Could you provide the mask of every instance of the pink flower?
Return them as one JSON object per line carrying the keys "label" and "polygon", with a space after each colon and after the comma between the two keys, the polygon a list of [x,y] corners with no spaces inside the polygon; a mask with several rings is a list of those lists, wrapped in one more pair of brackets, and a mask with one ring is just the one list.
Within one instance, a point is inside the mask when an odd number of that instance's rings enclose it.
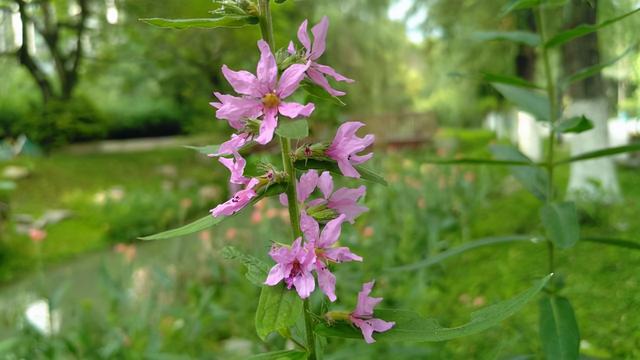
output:
{"label": "pink flower", "polygon": [[363,163],[372,157],[373,153],[362,155],[357,155],[357,153],[362,151],[373,143],[375,136],[371,134],[366,135],[364,138],[360,138],[355,135],[358,129],[366,124],[359,122],[346,122],[340,126],[333,141],[325,152],[326,155],[337,161],[340,169],[344,176],[358,178],[361,176],[353,166]]}
{"label": "pink flower", "polygon": [[234,152],[234,159],[221,157],[219,158],[219,162],[229,169],[230,173],[231,171],[230,183],[236,184],[245,185],[249,182],[249,178],[242,176],[246,165],[246,160],[240,156],[237,152]]}
{"label": "pink flower", "polygon": [[[332,177],[330,173],[326,171],[319,176],[317,170],[310,170],[301,176],[298,184],[297,191],[298,202],[303,205],[303,209],[315,208],[317,209],[326,206],[326,208],[334,210],[336,213],[345,215],[345,220],[353,223],[355,218],[369,209],[356,203],[366,192],[366,187],[363,185],[354,189],[344,187],[337,190],[333,191],[334,186]],[[315,190],[318,187],[322,194],[322,198],[314,199],[305,204],[309,197]],[[288,203],[287,195],[283,193],[280,196],[281,203],[286,206]]]}
{"label": "pink flower", "polygon": [[220,145],[217,152],[213,154],[208,155],[212,157],[224,155],[230,155],[240,150],[240,148],[250,141],[252,140],[253,136],[247,132],[243,132],[239,134],[232,134],[231,139],[225,142]]}
{"label": "pink flower", "polygon": [[232,71],[224,64],[222,68],[223,74],[236,92],[243,96],[239,97],[215,93],[220,102],[211,104],[217,108],[216,114],[218,118],[228,120],[230,125],[236,129],[240,130],[244,128],[247,119],[264,116],[260,125],[259,134],[255,141],[261,144],[265,144],[271,141],[277,125],[277,118],[278,114],[291,118],[295,118],[299,116],[308,116],[314,111],[314,104],[310,103],[306,105],[282,101],[293,93],[299,86],[310,64],[293,64],[284,71],[279,80],[277,64],[268,44],[260,39],[258,46],[261,52],[261,57],[257,66],[256,76],[246,71]]}
{"label": "pink flower", "polygon": [[395,322],[389,322],[379,319],[373,318],[373,310],[375,306],[383,300],[383,298],[373,298],[369,296],[375,282],[371,280],[371,282],[363,284],[362,290],[358,293],[358,297],[356,309],[350,315],[350,321],[360,329],[367,343],[371,343],[375,342],[372,336],[373,332],[385,332],[392,328],[395,324]]}
{"label": "pink flower", "polygon": [[259,181],[258,179],[252,178],[247,184],[245,188],[239,191],[230,199],[224,203],[220,204],[209,212],[215,217],[224,216],[229,216],[234,214],[245,207],[257,194],[256,193],[255,188]]}
{"label": "pink flower", "polygon": [[47,236],[47,232],[41,229],[36,228],[33,228],[29,229],[29,236],[31,240],[35,243],[39,243],[43,241],[46,237]]}
{"label": "pink flower", "polygon": [[302,212],[301,217],[301,228],[306,238],[315,249],[316,258],[315,263],[315,268],[318,275],[318,283],[320,288],[332,302],[336,300],[335,290],[336,278],[330,271],[328,267],[329,262],[338,263],[354,261],[362,261],[362,257],[352,253],[348,247],[333,247],[340,236],[342,223],[346,220],[345,215],[341,215],[337,218],[328,222],[320,233],[318,222],[311,217]]}
{"label": "pink flower", "polygon": [[[305,49],[304,59],[310,62],[309,68],[307,69],[306,74],[312,81],[320,86],[333,96],[341,96],[346,94],[341,91],[332,88],[327,80],[326,76],[332,77],[337,81],[352,83],[355,81],[338,73],[331,67],[317,63],[316,60],[324,53],[326,46],[326,39],[329,23],[328,19],[325,15],[321,21],[312,28],[312,32],[314,37],[313,46],[311,44],[307,29],[308,23],[306,19],[300,26],[298,32],[298,39]],[[288,52],[293,55],[296,51],[293,42],[289,43]]]}
{"label": "pink flower", "polygon": [[288,289],[294,287],[301,298],[308,298],[315,288],[315,281],[312,272],[315,263],[316,257],[311,244],[301,245],[301,238],[297,238],[290,247],[282,246],[272,248],[269,254],[277,264],[272,267],[265,282],[266,285],[273,286],[284,281]]}

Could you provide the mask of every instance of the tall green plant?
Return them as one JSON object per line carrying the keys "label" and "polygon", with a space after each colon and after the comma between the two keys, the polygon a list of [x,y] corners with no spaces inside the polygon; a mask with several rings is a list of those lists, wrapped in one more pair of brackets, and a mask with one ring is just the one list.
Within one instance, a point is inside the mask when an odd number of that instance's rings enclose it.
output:
{"label": "tall green plant", "polygon": [[[291,42],[287,48],[276,51],[273,31],[270,0],[218,0],[212,17],[200,19],[143,19],[150,24],[179,29],[197,27],[202,28],[259,26],[263,37],[257,42],[261,54],[256,76],[246,71],[233,71],[223,65],[222,72],[240,97],[215,93],[218,100],[212,103],[218,118],[226,120],[237,132],[225,143],[195,149],[218,159],[231,172],[230,183],[242,187],[232,198],[211,210],[211,215],[178,229],[142,238],[149,240],[185,235],[211,227],[236,214],[262,198],[277,195],[288,208],[292,240],[286,243],[275,241],[269,254],[276,264],[271,267],[256,258],[229,248],[225,249],[226,257],[240,260],[247,268],[247,279],[261,288],[255,321],[257,335],[263,340],[276,332],[296,345],[297,349],[257,355],[255,359],[318,359],[323,353],[321,337],[363,338],[369,343],[380,341],[443,341],[477,333],[497,324],[518,311],[548,283],[549,275],[538,281],[529,289],[513,298],[477,311],[466,324],[449,328],[439,325],[437,321],[408,310],[374,308],[383,299],[369,297],[374,282],[365,283],[357,297],[358,305],[354,311],[344,311],[331,305],[336,299],[336,278],[329,269],[343,262],[364,260],[348,248],[335,246],[344,222],[351,222],[366,209],[356,202],[365,194],[366,187],[333,189],[332,174],[386,185],[384,178],[363,165],[373,154],[358,155],[374,142],[373,134],[360,138],[355,133],[365,124],[356,122],[342,123],[332,142],[306,143],[296,149],[291,148],[291,139],[302,140],[308,137],[307,118],[314,112],[315,105],[284,101],[295,92],[302,90],[312,96],[333,99],[346,93],[331,87],[328,78],[347,83],[354,81],[317,62],[324,51],[328,27],[328,17],[312,28],[313,44],[308,34],[306,19],[298,29],[298,39],[304,48],[299,49]],[[245,160],[238,152],[252,146],[268,144],[275,136],[280,144],[281,164],[261,164],[262,174],[250,177],[244,175]],[[309,300],[316,287],[314,273],[319,287],[328,299],[320,308],[312,306]],[[277,116],[289,117],[295,121],[287,121]],[[301,319],[303,330],[295,326]]]}
{"label": "tall green plant", "polygon": [[[549,128],[545,161],[535,163],[513,146],[499,145],[492,146],[493,159],[463,158],[430,160],[429,162],[439,164],[454,164],[508,166],[515,178],[539,200],[539,220],[545,231],[544,242],[547,247],[548,272],[553,273],[557,271],[556,249],[570,249],[581,241],[596,242],[605,245],[620,246],[628,248],[638,248],[638,242],[616,239],[581,237],[577,210],[574,202],[559,199],[556,183],[556,171],[558,167],[576,162],[640,150],[640,144],[608,148],[561,159],[556,158],[556,147],[559,134],[578,133],[591,130],[594,126],[587,113],[579,117],[563,118],[560,100],[570,83],[595,75],[616,61],[609,61],[586,68],[561,78],[554,74],[551,53],[567,42],[600,30],[639,12],[640,8],[596,24],[585,24],[550,35],[548,21],[549,13],[566,2],[562,0],[513,0],[503,8],[503,15],[519,10],[534,9],[537,33],[525,31],[507,32],[482,32],[483,40],[504,40],[528,45],[536,49],[543,64],[544,84],[535,84],[521,78],[505,75],[486,77],[487,81],[508,100]],[[539,301],[539,333],[545,357],[549,359],[578,359],[580,339],[579,329],[570,300],[564,296],[563,282],[559,276],[546,287]],[[395,270],[412,270],[433,265],[446,258],[476,248],[500,243],[521,241],[523,237],[497,237],[493,239],[481,239],[450,250],[437,257],[401,267]]]}

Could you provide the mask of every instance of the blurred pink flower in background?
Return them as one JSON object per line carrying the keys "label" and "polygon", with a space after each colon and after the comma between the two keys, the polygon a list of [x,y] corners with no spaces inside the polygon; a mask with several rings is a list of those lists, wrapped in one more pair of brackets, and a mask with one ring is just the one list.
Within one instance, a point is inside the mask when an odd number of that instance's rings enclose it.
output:
{"label": "blurred pink flower in background", "polygon": [[47,236],[47,232],[41,229],[36,228],[33,228],[29,229],[29,238],[35,243],[39,243],[43,241]]}

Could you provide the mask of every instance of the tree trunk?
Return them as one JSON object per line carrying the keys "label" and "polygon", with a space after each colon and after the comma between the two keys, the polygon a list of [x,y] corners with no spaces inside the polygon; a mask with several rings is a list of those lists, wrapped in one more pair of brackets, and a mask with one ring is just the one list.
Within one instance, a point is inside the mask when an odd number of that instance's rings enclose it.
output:
{"label": "tree trunk", "polygon": [[[599,73],[591,77],[574,83],[569,88],[567,93],[571,100],[565,111],[565,117],[584,115],[593,121],[595,128],[589,131],[570,137],[571,154],[575,155],[608,147],[609,140],[607,123],[608,119],[608,105],[602,77]],[[615,165],[610,157],[600,159],[571,163],[569,186],[567,193],[569,197],[585,196],[590,199],[601,201],[613,201],[619,197],[620,191],[617,179]],[[562,61],[564,74],[569,75],[600,62],[600,56],[597,32],[575,39],[562,47]],[[571,0],[567,7],[568,13],[566,28],[572,28],[582,24],[595,24],[597,16],[597,0],[589,2],[581,0]]]}

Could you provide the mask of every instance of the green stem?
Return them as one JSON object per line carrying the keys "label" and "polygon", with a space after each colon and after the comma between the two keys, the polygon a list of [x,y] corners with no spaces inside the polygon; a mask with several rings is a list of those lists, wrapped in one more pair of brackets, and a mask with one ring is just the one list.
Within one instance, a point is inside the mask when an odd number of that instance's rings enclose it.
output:
{"label": "green stem", "polygon": [[[279,137],[283,166],[288,178],[288,184],[286,193],[288,198],[288,208],[293,238],[294,240],[302,236],[300,225],[300,214],[297,199],[297,178],[292,156],[290,140],[283,137]],[[275,46],[270,5],[270,0],[259,0],[260,20],[260,26],[263,38],[269,45],[272,51],[275,51]],[[306,338],[306,348],[308,352],[308,359],[312,360],[316,360],[315,341],[315,335],[313,329],[313,320],[311,316],[309,301],[305,298],[303,310]]]}
{"label": "green stem", "polygon": [[[555,124],[557,120],[558,107],[557,100],[556,87],[550,63],[549,53],[545,43],[547,39],[544,11],[542,7],[538,6],[536,13],[536,21],[540,30],[541,42],[541,49],[544,66],[544,71],[546,79],[547,94],[550,106],[549,122],[550,132],[548,143],[547,160],[546,164],[548,175],[547,203],[553,202],[555,198],[554,185],[554,172],[555,168],[554,159],[555,144],[556,138]],[[548,238],[548,266],[550,272],[554,272],[554,245]]]}

